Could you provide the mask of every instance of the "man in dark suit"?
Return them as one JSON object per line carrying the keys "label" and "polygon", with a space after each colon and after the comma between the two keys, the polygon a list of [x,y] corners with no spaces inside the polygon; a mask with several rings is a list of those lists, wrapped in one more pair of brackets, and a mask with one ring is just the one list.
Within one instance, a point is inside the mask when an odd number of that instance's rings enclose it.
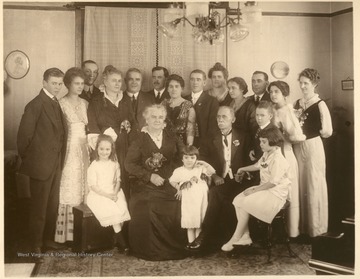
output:
{"label": "man in dark suit", "polygon": [[82,68],[84,72],[86,77],[84,83],[84,88],[82,92],[79,96],[80,97],[88,101],[89,102],[95,97],[100,96],[101,94],[100,90],[96,87],[95,87],[94,83],[98,77],[99,71],[98,65],[94,61],[90,60],[87,60],[82,63]]}
{"label": "man in dark suit", "polygon": [[[59,248],[59,244],[54,243],[55,229],[59,199],[59,188],[61,171],[64,160],[66,145],[66,122],[56,97],[62,88],[64,72],[56,68],[50,68],[44,72],[43,79],[43,88],[38,95],[26,105],[20,124],[17,137],[17,142],[18,152],[22,160],[19,172],[30,177],[30,183],[31,201],[30,205],[29,236],[32,247],[32,252],[37,254],[42,252],[40,248],[47,249],[54,249]],[[38,261],[42,261],[41,256]]]}
{"label": "man in dark suit", "polygon": [[268,77],[268,76],[265,72],[259,71],[255,71],[252,76],[252,89],[254,93],[250,98],[255,104],[256,106],[258,105],[260,101],[267,101],[271,102],[270,95],[267,91],[267,88],[269,84]]}
{"label": "man in dark suit", "polygon": [[157,66],[152,69],[152,81],[154,89],[151,90],[146,93],[150,94],[154,99],[154,103],[159,104],[165,99],[170,99],[170,95],[165,87],[166,80],[169,75],[169,73],[167,69],[163,67],[159,66]]}
{"label": "man in dark suit", "polygon": [[146,124],[144,117],[142,115],[146,107],[154,103],[154,97],[149,94],[145,92],[141,91],[142,81],[143,81],[142,74],[140,70],[136,68],[130,68],[126,73],[125,77],[126,89],[123,96],[123,102],[127,104],[131,109],[131,118],[134,119],[134,124],[132,128],[131,126],[130,140],[137,136],[135,135],[141,130]]}
{"label": "man in dark suit", "polygon": [[213,138],[219,129],[216,120],[216,116],[219,106],[217,99],[209,95],[208,91],[203,91],[206,83],[206,74],[202,70],[196,69],[191,72],[190,77],[190,87],[192,91],[191,94],[187,97],[193,104],[195,110],[196,116],[197,131],[196,132],[194,142],[194,146],[201,148],[205,145],[209,138]]}
{"label": "man in dark suit", "polygon": [[203,158],[213,165],[216,171],[212,178],[215,185],[210,188],[209,193],[209,202],[205,217],[202,226],[202,232],[192,243],[188,245],[188,249],[193,250],[218,248],[228,240],[234,232],[236,225],[236,217],[234,208],[232,202],[235,196],[250,186],[251,182],[245,179],[240,183],[235,181],[235,174],[240,167],[250,165],[250,160],[248,156],[250,147],[250,139],[248,135],[231,127],[235,120],[234,110],[226,106],[221,106],[217,113],[217,121],[220,131],[207,146],[205,153]]}

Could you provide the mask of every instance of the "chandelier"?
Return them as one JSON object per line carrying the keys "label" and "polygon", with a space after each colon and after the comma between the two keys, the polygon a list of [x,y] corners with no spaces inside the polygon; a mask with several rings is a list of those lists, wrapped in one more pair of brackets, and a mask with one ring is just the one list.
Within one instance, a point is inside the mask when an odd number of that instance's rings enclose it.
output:
{"label": "chandelier", "polygon": [[[231,9],[227,6],[225,15],[221,20],[221,15],[218,11],[214,10],[222,6],[222,2],[211,2],[209,3],[205,2],[197,3],[191,2],[187,3],[182,3],[182,7],[188,17],[184,16],[177,18],[174,20],[160,24],[157,28],[162,32],[165,37],[173,38],[177,32],[178,26],[182,21],[185,25],[185,21],[192,26],[192,36],[197,43],[208,43],[212,45],[215,44],[223,43],[225,38],[224,31],[225,27],[229,26],[229,36],[230,40],[237,42],[246,38],[249,34],[249,28],[242,24],[242,15],[239,1],[237,9]],[[255,11],[253,7],[256,7],[257,14],[262,13],[256,6],[256,2],[252,1],[245,2],[245,8],[250,7],[251,11]],[[179,9],[181,5],[178,3],[173,3],[171,8]],[[195,23],[192,23],[189,17],[195,14]],[[184,8],[186,5],[186,11]]]}

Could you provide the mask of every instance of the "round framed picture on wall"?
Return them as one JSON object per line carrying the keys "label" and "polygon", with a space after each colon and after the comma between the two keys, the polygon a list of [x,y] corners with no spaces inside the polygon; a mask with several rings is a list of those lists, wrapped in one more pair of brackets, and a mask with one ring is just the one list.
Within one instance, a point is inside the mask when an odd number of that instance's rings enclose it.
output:
{"label": "round framed picture on wall", "polygon": [[277,79],[283,79],[288,76],[290,70],[288,65],[286,62],[280,61],[275,61],[271,66],[270,70],[272,75]]}
{"label": "round framed picture on wall", "polygon": [[20,79],[26,76],[26,75],[29,71],[30,67],[30,61],[27,55],[23,52],[19,50],[14,50],[8,54],[5,60],[5,69],[9,77],[13,78],[14,79]]}

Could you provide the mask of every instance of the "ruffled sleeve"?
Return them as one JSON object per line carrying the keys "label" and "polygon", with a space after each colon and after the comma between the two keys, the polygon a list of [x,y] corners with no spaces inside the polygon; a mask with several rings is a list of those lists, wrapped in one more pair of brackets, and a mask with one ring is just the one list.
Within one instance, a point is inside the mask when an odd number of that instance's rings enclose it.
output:
{"label": "ruffled sleeve", "polygon": [[283,130],[286,134],[291,142],[298,142],[303,141],[307,138],[306,137],[303,133],[302,128],[301,130],[300,124],[298,119],[295,115],[293,108],[291,105],[287,105],[285,108],[284,118],[282,122],[282,126]]}
{"label": "ruffled sleeve", "polygon": [[320,113],[321,124],[322,130],[321,128],[320,133],[321,137],[326,138],[330,137],[332,134],[333,130],[332,126],[332,122],[329,110],[324,101],[320,101],[318,105]]}

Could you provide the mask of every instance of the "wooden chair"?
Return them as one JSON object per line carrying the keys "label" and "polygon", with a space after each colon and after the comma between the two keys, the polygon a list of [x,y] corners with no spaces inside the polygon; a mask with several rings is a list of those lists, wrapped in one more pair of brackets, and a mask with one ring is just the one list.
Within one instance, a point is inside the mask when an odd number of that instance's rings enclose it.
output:
{"label": "wooden chair", "polygon": [[287,230],[286,221],[286,211],[290,204],[290,203],[291,202],[287,201],[286,202],[279,212],[276,215],[273,220],[271,224],[266,223],[252,216],[251,218],[253,218],[257,224],[262,227],[265,227],[266,235],[265,240],[264,238],[265,244],[266,249],[267,247],[267,257],[268,255],[267,262],[270,263],[271,261],[271,257],[272,251],[271,251],[273,244],[274,237],[273,233],[273,229],[276,222],[279,222],[280,227],[282,230],[282,235],[284,239],[285,244],[288,250],[289,254],[290,257],[294,257],[295,255],[290,246],[290,241]]}

